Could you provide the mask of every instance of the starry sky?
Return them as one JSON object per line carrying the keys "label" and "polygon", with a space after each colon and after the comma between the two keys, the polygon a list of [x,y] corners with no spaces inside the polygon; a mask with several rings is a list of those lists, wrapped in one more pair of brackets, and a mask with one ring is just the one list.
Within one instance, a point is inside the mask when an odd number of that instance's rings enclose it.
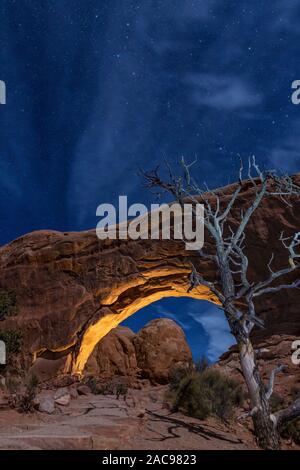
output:
{"label": "starry sky", "polygon": [[[262,167],[293,173],[300,170],[300,108],[291,103],[291,82],[300,78],[299,44],[300,36],[300,8],[298,0],[225,0],[0,0],[0,79],[5,81],[7,89],[7,105],[0,105],[0,244],[5,243],[27,232],[38,229],[79,230],[96,227],[96,208],[102,201],[116,204],[118,195],[128,194],[129,202],[152,203],[154,197],[144,189],[136,173],[139,167],[151,169],[165,158],[174,163],[182,155],[191,160],[198,155],[198,164],[194,175],[212,187],[226,184],[236,178],[236,157],[255,154]],[[135,315],[127,322],[135,329],[154,316],[175,316],[184,328],[196,356],[206,353],[213,361],[232,341],[220,312],[211,305],[184,299],[167,299],[146,308],[142,315]],[[198,336],[192,336],[196,328]]]}

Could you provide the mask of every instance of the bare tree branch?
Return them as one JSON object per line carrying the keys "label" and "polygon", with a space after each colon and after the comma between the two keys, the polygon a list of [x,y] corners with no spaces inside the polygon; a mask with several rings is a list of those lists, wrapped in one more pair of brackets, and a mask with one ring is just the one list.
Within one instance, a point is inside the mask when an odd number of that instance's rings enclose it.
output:
{"label": "bare tree branch", "polygon": [[290,406],[282,410],[281,410],[274,414],[276,422],[278,428],[281,428],[283,424],[285,424],[299,417],[300,415],[300,398],[299,398],[293,402]]}
{"label": "bare tree branch", "polygon": [[192,265],[192,271],[189,278],[190,284],[190,288],[189,286],[188,293],[189,293],[195,288],[201,285],[205,285],[204,286],[209,288],[216,296],[221,303],[225,302],[224,301],[224,296],[218,291],[213,283],[206,280],[198,273],[194,265]]}
{"label": "bare tree branch", "polygon": [[[284,366],[278,366],[271,373],[267,390],[266,391],[256,363],[256,354],[251,343],[250,334],[255,325],[263,329],[265,323],[256,315],[255,300],[261,295],[275,293],[284,289],[300,288],[300,278],[289,282],[285,277],[299,269],[300,265],[297,261],[300,256],[300,232],[295,233],[292,237],[285,237],[283,233],[278,237],[287,252],[287,265],[277,270],[272,266],[276,255],[272,254],[267,264],[268,278],[256,283],[248,279],[249,262],[245,244],[248,223],[264,198],[271,196],[280,198],[286,204],[290,204],[288,199],[293,195],[300,196],[300,189],[289,176],[278,177],[273,171],[265,172],[261,171],[254,156],[248,159],[247,192],[250,184],[249,205],[238,213],[237,202],[244,186],[243,177],[244,164],[240,160],[239,183],[229,198],[221,199],[222,192],[210,190],[205,184],[203,189],[195,182],[190,173],[191,168],[195,162],[188,164],[181,158],[183,177],[174,175],[170,167],[168,167],[170,181],[164,181],[160,178],[157,167],[153,172],[143,173],[149,188],[157,187],[172,194],[182,206],[187,200],[194,204],[203,203],[205,211],[203,223],[214,244],[214,253],[206,253],[202,250],[198,250],[199,257],[213,262],[219,275],[218,284],[208,281],[200,274],[192,262],[188,293],[202,285],[208,288],[216,296],[227,319],[232,333],[235,337],[239,347],[239,355],[243,373],[251,399],[252,409],[245,415],[252,417],[255,430],[263,446],[275,448],[279,445],[278,425],[276,424],[300,415],[300,399],[288,408],[274,415],[271,414],[269,402],[273,392],[276,373],[284,371]],[[234,211],[234,221],[228,219]],[[195,209],[192,209],[193,217],[197,216]],[[226,207],[223,206],[226,199]]]}
{"label": "bare tree branch", "polygon": [[272,370],[269,381],[268,388],[266,393],[266,397],[268,401],[271,397],[273,393],[274,383],[276,374],[281,372],[285,370],[287,366],[283,365],[279,365],[274,369]]}
{"label": "bare tree branch", "polygon": [[237,417],[237,420],[240,421],[248,418],[249,417],[255,416],[253,415],[259,410],[257,409],[259,408],[255,407],[250,410]]}

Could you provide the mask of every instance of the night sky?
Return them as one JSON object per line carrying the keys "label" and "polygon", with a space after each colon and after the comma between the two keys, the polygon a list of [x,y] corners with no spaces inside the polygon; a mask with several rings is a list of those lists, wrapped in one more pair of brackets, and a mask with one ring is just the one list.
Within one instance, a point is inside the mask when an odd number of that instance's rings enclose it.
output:
{"label": "night sky", "polygon": [[[96,207],[103,202],[116,203],[118,195],[127,194],[130,202],[157,202],[143,187],[136,173],[139,167],[151,169],[165,158],[174,163],[183,154],[187,160],[199,156],[195,175],[212,187],[226,184],[236,178],[236,156],[255,155],[263,168],[274,168],[292,173],[300,170],[300,107],[291,103],[291,82],[300,78],[299,46],[300,42],[300,8],[298,0],[225,0],[0,0],[0,79],[7,83],[7,105],[0,105],[0,193],[0,244],[5,243],[27,232],[38,229],[79,230],[95,227],[97,220],[95,215]],[[162,315],[173,316],[183,325],[196,357],[205,352],[213,361],[232,341],[224,328],[223,319],[213,305],[184,299],[172,299],[154,304],[130,319],[128,324],[136,329],[142,325],[140,321]],[[219,347],[214,347],[218,330]],[[196,328],[199,336],[192,336]]]}

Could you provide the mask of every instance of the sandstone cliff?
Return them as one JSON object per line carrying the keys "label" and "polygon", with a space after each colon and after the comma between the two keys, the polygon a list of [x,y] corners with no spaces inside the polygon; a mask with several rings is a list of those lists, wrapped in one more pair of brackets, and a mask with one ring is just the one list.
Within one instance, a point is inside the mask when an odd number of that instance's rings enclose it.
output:
{"label": "sandstone cliff", "polygon": [[[179,325],[172,320],[164,318],[159,318],[149,322],[136,334],[127,327],[119,326],[110,331],[98,344],[89,358],[85,368],[85,375],[106,382],[116,376],[122,376],[128,379],[127,383],[134,384],[139,379],[148,379],[153,384],[164,384],[169,382],[169,375],[173,368],[189,366],[192,362],[192,355],[183,331]],[[48,355],[48,357],[39,357],[30,369],[30,374],[36,375],[41,383],[60,376],[64,369],[64,357],[56,359]]]}
{"label": "sandstone cliff", "polygon": [[[14,289],[17,296],[18,313],[1,321],[1,329],[19,329],[23,336],[22,362],[25,369],[38,358],[64,358],[66,371],[82,372],[88,358],[99,340],[126,318],[152,302],[166,296],[187,296],[188,276],[190,269],[189,259],[196,256],[194,252],[188,253],[181,242],[141,240],[133,241],[99,241],[94,230],[76,233],[62,233],[54,231],[39,231],[21,237],[0,249],[0,289]],[[267,275],[266,266],[272,251],[276,254],[275,266],[286,266],[287,256],[278,239],[280,232],[284,230],[287,236],[299,229],[300,211],[299,199],[287,206],[279,197],[269,197],[263,201],[248,227],[246,234],[247,249],[250,260],[252,279],[262,279]],[[260,341],[274,334],[300,335],[300,322],[299,309],[300,291],[289,290],[265,297],[257,303],[258,314],[266,320],[266,330],[255,331],[255,340]],[[197,260],[199,270],[207,280],[218,280],[213,264],[207,260]],[[245,181],[235,211],[247,208],[253,188]],[[215,301],[213,294],[206,288],[200,287],[189,295],[196,298]],[[234,189],[234,184],[220,190],[222,205],[226,205]],[[300,174],[294,180],[300,185]],[[212,250],[208,239],[205,247]]]}

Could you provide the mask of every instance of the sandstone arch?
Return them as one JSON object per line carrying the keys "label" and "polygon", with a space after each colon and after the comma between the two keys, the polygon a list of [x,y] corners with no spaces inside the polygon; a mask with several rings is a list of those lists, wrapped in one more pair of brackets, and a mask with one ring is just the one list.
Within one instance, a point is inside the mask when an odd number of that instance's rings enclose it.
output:
{"label": "sandstone arch", "polygon": [[[145,296],[141,296],[133,297],[132,302],[127,304],[128,297],[123,305],[122,298],[114,304],[112,308],[108,306],[103,306],[101,310],[102,317],[95,323],[90,325],[86,330],[79,347],[75,354],[71,367],[73,373],[81,373],[87,360],[97,344],[109,331],[130,316],[134,314],[146,306],[165,297],[189,297],[201,300],[208,300],[217,304],[217,300],[211,292],[206,287],[202,286],[198,288],[191,294],[187,294],[188,282],[177,283],[175,278],[182,279],[182,274],[187,282],[188,270],[178,270],[171,280],[169,275],[164,279],[163,275],[152,278],[152,282],[157,282],[157,290],[154,285],[148,292],[144,291]],[[132,294],[128,293],[129,299]]]}
{"label": "sandstone arch", "polygon": [[[130,241],[98,241],[94,230],[82,232],[61,233],[54,231],[38,231],[24,236],[0,248],[0,289],[16,289],[19,310],[18,315],[6,319],[0,324],[0,328],[18,328],[22,330],[24,339],[23,356],[25,368],[40,355],[47,354],[67,357],[66,367],[73,372],[81,372],[88,356],[100,338],[125,318],[146,305],[165,296],[186,296],[190,256],[196,257],[194,252],[188,253],[181,242],[144,240]],[[247,229],[247,241],[252,277],[262,279],[266,274],[266,264],[272,251],[276,252],[278,265],[285,265],[287,261],[285,253],[277,237],[282,229],[289,235],[299,229],[300,212],[299,201],[295,200],[293,206],[288,206],[278,198],[273,197],[264,200]],[[266,321],[267,329],[255,333],[258,338],[276,333],[300,335],[300,321],[299,310],[300,290],[282,292],[270,297],[265,297],[258,306],[258,311]],[[199,269],[206,279],[218,281],[214,267],[208,260],[198,260]],[[238,211],[247,205],[252,188],[246,182],[238,201]],[[214,297],[205,287],[192,294],[194,298],[215,301]],[[224,205],[235,186],[229,186],[222,189],[222,200]],[[300,175],[296,175],[296,181],[300,184]]]}

